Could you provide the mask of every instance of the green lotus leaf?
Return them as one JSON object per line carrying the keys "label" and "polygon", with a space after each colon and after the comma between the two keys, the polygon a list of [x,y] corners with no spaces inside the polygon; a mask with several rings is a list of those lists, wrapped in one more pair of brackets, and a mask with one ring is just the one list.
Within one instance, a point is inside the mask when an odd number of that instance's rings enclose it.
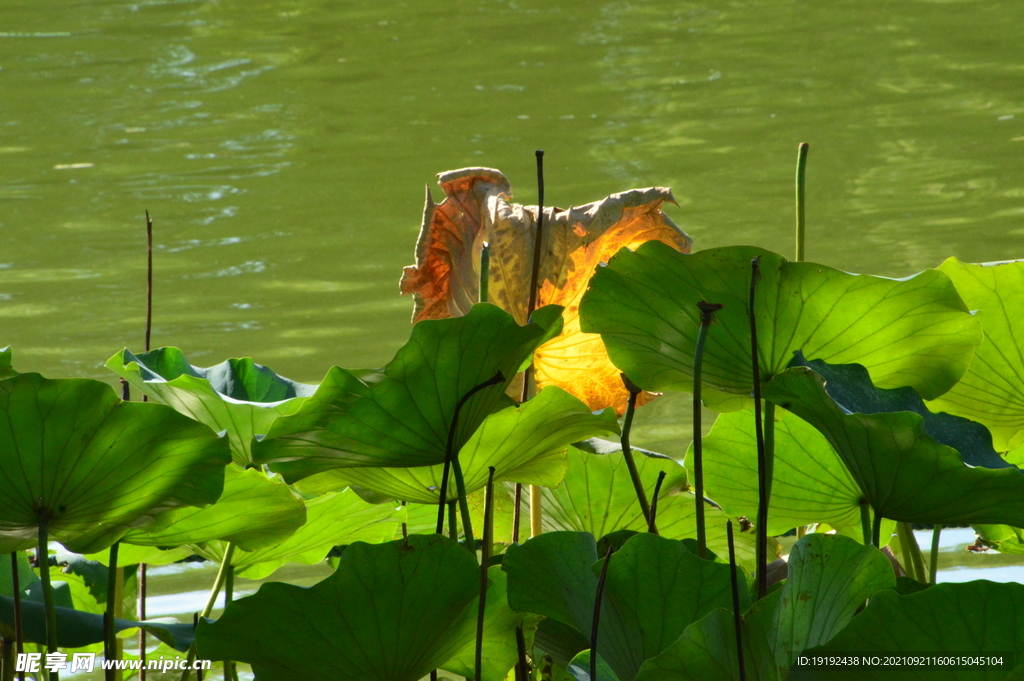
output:
{"label": "green lotus leaf", "polygon": [[254,436],[266,434],[272,422],[279,416],[294,413],[306,398],[315,392],[317,386],[299,383],[280,376],[249,358],[231,359],[211,367],[197,367],[190,364],[180,349],[173,347],[163,347],[136,356],[126,348],[109,359],[105,366],[154,401],[171,406],[181,413],[218,431],[226,430],[235,463],[243,467],[252,463],[250,444]]}
{"label": "green lotus leaf", "polygon": [[[856,482],[826,438],[812,426],[798,417],[780,411],[775,426],[775,460],[769,516],[768,535],[781,535],[794,527],[816,523],[826,523],[834,527],[861,526],[860,501],[864,498]],[[720,414],[703,440],[705,492],[730,515],[756,517],[758,503],[757,472],[757,451],[752,410]],[[692,457],[692,445],[686,456]]]}
{"label": "green lotus leaf", "polygon": [[[23,592],[28,589],[31,584],[40,580],[30,565],[27,555],[23,552],[16,552],[16,559],[18,568],[19,586]],[[0,559],[0,596],[4,596],[13,597],[13,584],[11,568],[11,562],[8,558]]]}
{"label": "green lotus leaf", "polygon": [[797,414],[824,434],[844,462],[874,510],[885,518],[907,522],[953,524],[1007,524],[1024,527],[1024,476],[1015,468],[994,470],[966,467],[956,450],[937,443],[925,433],[922,418],[915,413],[846,414],[825,391],[822,378],[806,367],[794,367],[772,379],[764,388],[764,397]]}
{"label": "green lotus leaf", "polygon": [[222,492],[225,466],[230,462],[229,444],[207,428],[163,405],[121,402],[107,384],[87,379],[48,380],[36,374],[23,374],[0,382],[0,480],[5,493],[0,496],[0,535],[23,541],[37,536],[39,523],[46,522],[50,538],[81,554],[106,548],[131,528],[145,525],[158,515],[185,505],[202,506],[214,503]]}
{"label": "green lotus leaf", "polygon": [[376,545],[354,543],[342,555],[336,572],[309,589],[271,581],[262,585],[257,594],[231,602],[217,622],[201,621],[196,632],[197,655],[203,659],[228,659],[251,663],[254,672],[262,681],[305,679],[309,681],[417,681],[458,653],[474,633],[480,576],[478,564],[465,548],[440,535],[409,536],[408,540]]}
{"label": "green lotus leaf", "polygon": [[[482,681],[504,681],[518,660],[518,654],[515,631],[517,626],[523,626],[525,644],[529,649],[535,631],[542,618],[537,615],[517,613],[509,608],[507,601],[507,577],[500,566],[493,566],[488,569],[488,576],[492,583],[488,589],[485,609],[482,654]],[[473,680],[475,673],[475,659],[476,639],[474,630],[473,635],[460,652],[439,666],[445,670]]]}
{"label": "green lotus leaf", "polygon": [[[789,558],[789,576],[780,590],[759,601],[743,617],[744,660],[748,679],[773,680],[787,678],[787,670],[804,650],[827,642],[847,625],[868,598],[882,590],[893,589],[896,584],[891,564],[875,547],[861,545],[846,537],[810,533],[795,544]],[[663,654],[644,663],[635,681],[733,681],[738,675],[734,619],[730,607],[715,611],[689,628]]]}
{"label": "green lotus leaf", "polygon": [[230,465],[225,470],[224,491],[215,504],[202,509],[192,507],[173,510],[170,515],[170,524],[158,531],[131,530],[121,540],[129,544],[167,548],[218,540],[232,541],[242,550],[252,551],[279,543],[306,523],[306,506],[283,482],[269,479],[260,471],[253,469],[242,470]]}
{"label": "green lotus leaf", "polygon": [[1011,662],[1005,654],[1002,664],[978,666],[933,666],[896,674],[892,668],[865,666],[852,669],[831,668],[824,674],[820,669],[794,668],[791,679],[858,680],[927,679],[931,681],[1002,681],[1013,668],[1021,663],[1024,647],[1024,584],[979,581],[939,584],[918,593],[901,596],[892,591],[881,591],[846,628],[821,647],[809,649],[807,655],[826,655],[849,651],[862,651],[880,655],[905,653],[909,651],[919,655],[967,655],[980,656],[997,653],[1013,653],[1017,659]]}
{"label": "green lotus leaf", "polygon": [[[542,522],[544,531],[575,531],[588,532],[599,538],[619,530],[647,531],[647,527],[619,444],[592,439],[579,445],[592,449],[593,454],[574,446],[568,449],[569,466],[564,480],[558,487],[541,489],[544,514]],[[648,494],[652,495],[659,473],[664,471],[667,476],[662,486],[657,509],[657,524],[660,535],[673,540],[696,536],[696,499],[688,490],[686,469],[669,457],[633,447],[634,456],[640,477]],[[726,536],[726,515],[720,510],[706,503],[706,523],[709,548],[719,555],[728,555]],[[745,564],[754,558],[754,532],[736,532],[737,559]],[[524,494],[523,506],[525,514],[530,506]]]}
{"label": "green lotus leaf", "polygon": [[1001,553],[1024,554],[1024,529],[1003,525],[987,525],[979,524],[974,526],[979,538],[984,545],[996,549]]}
{"label": "green lotus leaf", "polygon": [[582,330],[601,334],[613,362],[643,388],[650,390],[692,390],[693,353],[699,324],[698,301],[724,304],[709,328],[703,364],[703,381],[713,389],[747,396],[753,391],[748,306],[752,259],[759,256],[761,278],[757,286],[756,305],[761,381],[766,381],[786,368],[795,351],[802,350],[806,357],[837,363],[858,363],[867,367],[875,384],[884,387],[912,386],[927,398],[935,398],[950,388],[966,371],[974,349],[982,340],[980,322],[970,314],[946,275],[930,269],[904,280],[850,274],[814,263],[790,262],[775,254],[753,247],[726,247],[685,255],[657,242],[648,242],[634,251],[620,250],[603,269],[599,267],[581,304]]}
{"label": "green lotus leaf", "polygon": [[[555,487],[562,479],[566,469],[566,447],[571,443],[599,434],[617,434],[619,429],[613,409],[593,414],[582,401],[559,388],[552,386],[543,389],[535,397],[521,405],[508,407],[487,417],[462,449],[459,458],[464,474],[468,493],[486,486],[489,466],[495,466],[494,480]],[[357,485],[390,498],[413,502],[437,504],[444,465],[414,468],[356,468],[338,469],[313,476],[298,483],[299,489],[311,493],[319,493],[349,485]],[[449,485],[449,500],[457,499],[457,490]]]}
{"label": "green lotus leaf", "polygon": [[999,452],[1013,449],[1024,443],[1024,327],[1020,312],[1024,305],[1024,260],[980,265],[964,263],[950,257],[938,269],[951,278],[959,293],[970,309],[977,310],[984,328],[985,340],[977,349],[968,371],[959,383],[929,405],[932,410],[949,412],[984,424],[992,433],[995,447]]}
{"label": "green lotus leaf", "polygon": [[835,365],[819,360],[808,362],[798,352],[790,366],[806,366],[824,378],[826,392],[845,412],[870,414],[905,411],[915,413],[922,417],[924,430],[935,442],[955,448],[967,465],[991,468],[1006,468],[1012,465],[995,451],[990,431],[980,423],[947,413],[934,413],[927,408],[924,402],[913,388],[881,389],[873,385],[865,368],[857,364]]}
{"label": "green lotus leaf", "polygon": [[[607,572],[600,624],[600,654],[620,678],[633,679],[644,660],[659,654],[682,634],[686,627],[715,609],[731,605],[731,583],[728,565],[700,559],[680,542],[641,532],[627,540],[620,550],[612,554]],[[590,636],[599,570],[597,546],[592,534],[575,532],[553,532],[530,539],[525,544],[509,546],[502,565],[509,577],[508,600],[512,609],[551,617]],[[748,604],[745,579],[741,584],[741,599]]]}
{"label": "green lotus leaf", "polygon": [[[58,646],[62,648],[80,648],[104,641],[104,615],[56,606],[57,634]],[[141,628],[161,641],[181,652],[187,651],[193,640],[193,625],[178,623],[169,617],[141,622],[115,618],[115,631],[120,632],[137,628]],[[46,644],[44,607],[41,602],[23,599],[21,603],[24,640],[29,643]],[[0,594],[0,631],[7,640],[14,638],[14,600],[10,597]]]}
{"label": "green lotus leaf", "polygon": [[295,414],[277,419],[263,441],[253,443],[253,457],[260,463],[278,462],[274,466],[290,483],[332,468],[371,466],[406,467],[435,465],[444,462],[450,425],[458,404],[471,390],[501,374],[503,380],[474,394],[460,410],[454,441],[456,451],[461,450],[486,417],[512,403],[505,392],[516,371],[551,330],[561,327],[561,307],[547,306],[534,313],[532,323],[520,327],[509,314],[490,304],[478,304],[464,317],[423,321],[414,326],[410,340],[381,372],[366,372],[360,375],[336,367],[331,370],[313,397],[309,398]]}
{"label": "green lotus leaf", "polygon": [[[250,579],[263,579],[287,563],[315,564],[321,562],[334,546],[357,542],[378,543],[392,540],[400,520],[401,512],[392,505],[372,505],[362,500],[351,489],[326,494],[305,502],[306,523],[283,541],[257,550],[234,549],[231,562],[235,567],[235,574]],[[225,548],[224,541],[215,541],[191,546],[195,553],[219,564],[223,559]]]}
{"label": "green lotus leaf", "polygon": [[[591,650],[584,650],[575,656],[569,664],[567,671],[575,681],[591,681],[590,669],[591,655]],[[595,669],[595,676],[594,681],[620,681],[619,677],[599,652],[597,662]]]}

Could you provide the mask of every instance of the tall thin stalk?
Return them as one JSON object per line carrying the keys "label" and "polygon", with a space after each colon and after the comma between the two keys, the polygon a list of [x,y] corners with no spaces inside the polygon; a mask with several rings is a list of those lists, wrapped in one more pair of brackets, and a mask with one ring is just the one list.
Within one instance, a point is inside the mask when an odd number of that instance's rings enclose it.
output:
{"label": "tall thin stalk", "polygon": [[[196,623],[201,618],[209,617],[214,608],[219,594],[225,583],[232,560],[235,547],[234,542],[227,542],[221,563],[207,602],[203,610],[196,618]],[[186,667],[181,677],[181,681],[187,681],[191,676],[191,670],[192,664],[196,658],[196,649],[194,641],[188,650]],[[201,671],[197,676],[201,679]]]}
{"label": "tall thin stalk", "polygon": [[874,515],[872,529],[872,544],[877,548],[881,548],[880,535],[881,522],[883,518],[881,514],[876,511]]}
{"label": "tall thin stalk", "polygon": [[770,488],[771,483],[769,478],[771,467],[767,459],[767,452],[762,421],[762,411],[755,299],[757,282],[760,277],[759,265],[760,255],[751,261],[752,273],[749,292],[749,318],[751,338],[752,371],[756,437],[758,456],[758,485],[759,497],[756,524],[756,563],[758,600],[767,594],[767,528]]}
{"label": "tall thin stalk", "polygon": [[600,614],[603,595],[608,567],[613,550],[613,546],[609,545],[607,549],[596,589],[595,602],[590,641],[590,680],[596,681],[597,677],[596,671],[598,656],[598,639]]}
{"label": "tall thin stalk", "polygon": [[922,583],[927,583],[928,578],[925,568],[923,556],[910,524],[905,522],[897,522],[897,536],[904,559],[904,567],[910,577]]}
{"label": "tall thin stalk", "polygon": [[870,545],[872,541],[871,524],[871,509],[867,499],[860,499],[860,505],[861,523],[862,529],[863,543],[865,546]]}
{"label": "tall thin stalk", "polygon": [[650,511],[650,517],[648,525],[648,532],[654,534],[658,534],[656,523],[658,502],[662,485],[666,477],[666,471],[660,471],[654,488]]}
{"label": "tall thin stalk", "polygon": [[475,662],[475,681],[482,681],[482,665],[485,611],[488,582],[488,571],[490,555],[490,549],[493,542],[493,514],[494,498],[493,479],[495,472],[495,467],[489,466],[488,482],[485,489],[484,522],[481,556],[481,567],[479,601],[476,635]]}
{"label": "tall thin stalk", "polygon": [[735,555],[733,528],[732,521],[727,520],[727,536],[729,556],[735,635],[740,681],[746,680],[742,638],[742,621],[741,617],[737,570]]}
{"label": "tall thin stalk", "polygon": [[933,532],[931,544],[929,570],[929,584],[933,585],[936,584],[937,574],[937,567],[939,548],[940,536],[943,528],[942,524],[935,524],[933,528]]}
{"label": "tall thin stalk", "polygon": [[708,329],[713,320],[714,312],[722,309],[723,305],[701,301],[697,305],[700,312],[700,324],[694,350],[693,393],[693,463],[698,555],[701,559],[706,557],[707,547],[704,501],[702,450],[702,363]]}
{"label": "tall thin stalk", "polygon": [[520,537],[520,519],[522,495],[522,484],[516,483],[514,487],[513,525],[512,530],[512,536],[511,540],[513,544],[518,544]]}
{"label": "tall thin stalk", "polygon": [[[104,652],[105,660],[118,660],[115,620],[118,591],[118,558],[119,542],[115,542],[109,549],[105,627]],[[105,670],[105,677],[107,681],[115,681],[117,674],[116,669],[112,667]]]}
{"label": "tall thin stalk", "polygon": [[[457,403],[450,425],[446,448],[446,454],[439,495],[439,501],[436,534],[443,534],[444,522],[444,508],[447,501],[448,482],[449,474],[458,455],[454,450],[455,437],[457,430],[458,420],[461,409],[468,400],[479,391],[489,387],[503,382],[504,378],[501,372],[497,371],[493,377],[473,387]],[[472,549],[471,527],[467,526],[467,545]],[[461,468],[457,468],[456,477],[456,483],[458,487],[461,474]],[[460,494],[464,497],[464,484]],[[464,520],[468,520],[468,507]]]}
{"label": "tall thin stalk", "polygon": [[529,681],[530,671],[529,663],[527,659],[525,637],[521,624],[516,629],[517,662],[515,668],[515,681]]}
{"label": "tall thin stalk", "polygon": [[[146,215],[147,247],[147,282],[146,321],[144,343],[145,353],[151,350],[153,274],[153,222],[147,210]],[[139,565],[138,572],[139,598],[139,621],[146,621],[147,575],[147,566],[144,562]],[[147,677],[146,663],[147,649],[147,634],[144,628],[140,628],[139,635],[139,655],[141,663],[140,674],[140,681],[146,681]],[[142,402],[148,401],[148,396],[143,393]],[[125,383],[125,390],[127,396],[127,383]]]}
{"label": "tall thin stalk", "polygon": [[479,295],[478,302],[488,302],[489,294],[489,277],[490,247],[488,243],[484,243],[481,251],[480,264]]}
{"label": "tall thin stalk", "polygon": [[[37,556],[42,584],[43,597],[45,616],[45,634],[48,653],[56,653],[58,648],[57,624],[55,606],[50,576],[48,546],[48,531],[49,511],[44,509],[38,525],[38,551]],[[59,672],[51,672],[48,677],[53,681],[59,681]]]}
{"label": "tall thin stalk", "polygon": [[[15,643],[15,654],[20,655],[24,653],[24,641],[21,598],[20,576],[18,569],[18,556],[20,552],[16,551],[10,554],[11,558],[12,584],[12,594],[14,611]],[[20,681],[24,681],[26,672],[22,671],[18,675]]]}
{"label": "tall thin stalk", "polygon": [[463,530],[467,548],[475,554],[475,541],[472,526],[472,522],[469,509],[467,490],[461,466],[457,452],[452,458],[452,466],[457,490],[459,507],[462,520]]}
{"label": "tall thin stalk", "polygon": [[796,171],[796,255],[795,260],[799,262],[805,260],[805,174],[809,145],[806,141],[798,144],[798,155]]}
{"label": "tall thin stalk", "polygon": [[459,538],[459,533],[458,529],[457,516],[458,511],[457,506],[457,500],[453,499],[447,503],[448,511],[448,526],[449,538],[457,542]]}
{"label": "tall thin stalk", "polygon": [[[537,170],[538,202],[537,230],[535,236],[528,304],[527,309],[527,320],[536,308],[539,292],[539,277],[544,231],[544,178],[543,163],[544,151],[539,149],[535,153]],[[540,486],[535,485],[529,485],[531,536],[539,536],[542,532],[542,499]],[[524,402],[531,397],[534,389],[533,382],[533,366],[531,362],[524,373],[522,392],[520,402]],[[519,534],[517,528],[514,533]]]}
{"label": "tall thin stalk", "polygon": [[[224,587],[225,597],[225,610],[233,600],[234,582],[234,565],[228,564]],[[224,672],[224,681],[232,681],[236,675],[234,662],[230,660],[223,660]]]}
{"label": "tall thin stalk", "polygon": [[622,451],[641,510],[645,522],[648,526],[652,525],[650,506],[633,456],[630,444],[630,433],[638,396],[642,389],[637,386],[624,374],[619,374],[629,394],[621,432],[620,440]]}

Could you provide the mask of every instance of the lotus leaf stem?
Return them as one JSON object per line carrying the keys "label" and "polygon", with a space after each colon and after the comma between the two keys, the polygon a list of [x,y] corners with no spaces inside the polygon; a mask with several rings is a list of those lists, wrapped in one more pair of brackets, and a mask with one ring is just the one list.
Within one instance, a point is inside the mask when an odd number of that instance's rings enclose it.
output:
{"label": "lotus leaf stem", "polygon": [[909,523],[899,522],[897,526],[897,534],[900,544],[901,552],[904,557],[904,567],[910,577],[922,583],[927,583],[927,575],[925,571],[923,556],[912,529]]}
{"label": "lotus leaf stem", "polygon": [[881,523],[883,518],[881,514],[875,511],[872,528],[872,544],[879,549],[881,548]]}
{"label": "lotus leaf stem", "polygon": [[457,519],[457,500],[453,500],[447,503],[448,511],[448,528],[449,536],[452,540],[457,542],[459,538]]}
{"label": "lotus leaf stem", "polygon": [[481,251],[480,264],[479,297],[479,302],[485,303],[488,302],[489,292],[489,275],[490,247],[488,243],[484,243]]}
{"label": "lotus leaf stem", "polygon": [[480,589],[478,603],[478,612],[476,634],[475,661],[475,675],[476,681],[483,681],[482,663],[486,602],[488,583],[488,571],[490,555],[490,548],[493,542],[493,517],[494,495],[493,480],[495,472],[495,467],[489,466],[488,480],[485,491],[483,539],[482,538]]}
{"label": "lotus leaf stem", "polygon": [[[106,660],[118,660],[115,620],[116,613],[115,611],[118,598],[118,564],[119,542],[114,542],[109,549],[107,583],[106,611],[104,637],[104,656]],[[109,681],[114,681],[117,670],[110,668],[105,670],[105,678]]]}
{"label": "lotus leaf stem", "polygon": [[701,301],[697,305],[700,312],[700,324],[694,350],[693,389],[693,462],[698,557],[706,558],[707,547],[704,499],[702,448],[702,371],[703,357],[708,329],[713,320],[714,311],[722,309],[723,305]]}
{"label": "lotus leaf stem", "polygon": [[865,499],[860,499],[860,509],[862,530],[863,544],[866,546],[872,544],[871,519],[871,508],[868,501]]}
{"label": "lotus leaf stem", "polygon": [[796,171],[796,250],[795,261],[800,262],[805,260],[805,175],[809,145],[806,141],[798,144],[798,155]]}
{"label": "lotus leaf stem", "polygon": [[942,524],[934,524],[930,552],[929,579],[928,583],[932,585],[936,584],[937,574],[937,567],[939,548],[939,542],[942,529]]}
{"label": "lotus leaf stem", "polygon": [[[14,612],[15,640],[15,653],[21,655],[24,651],[24,642],[21,597],[20,577],[18,569],[18,557],[20,552],[16,551],[10,554],[11,560],[12,586],[12,593]],[[24,681],[25,676],[25,672],[21,671],[18,675],[20,680]],[[11,676],[13,679],[13,666],[11,666]],[[5,645],[5,651],[8,649]]]}
{"label": "lotus leaf stem", "polygon": [[742,639],[742,622],[741,618],[737,571],[732,520],[727,520],[727,536],[729,556],[733,612],[738,665],[740,681],[746,681],[745,666]]}
{"label": "lotus leaf stem", "polygon": [[652,499],[650,513],[650,518],[648,526],[648,533],[659,534],[656,525],[657,509],[661,487],[666,477],[666,471],[660,471],[655,486]]}
{"label": "lotus leaf stem", "polygon": [[748,312],[750,328],[753,390],[756,438],[758,457],[758,507],[756,521],[756,567],[758,600],[767,594],[767,528],[770,488],[771,466],[767,459],[767,451],[762,422],[762,410],[755,299],[757,282],[760,277],[759,265],[760,255],[751,260],[751,278],[749,292],[749,307]]}
{"label": "lotus leaf stem", "polygon": [[[37,557],[42,585],[45,616],[45,634],[48,653],[56,653],[58,648],[57,623],[55,606],[50,576],[48,546],[48,526],[49,512],[44,509],[38,528],[38,550]],[[51,672],[47,675],[53,681],[59,681],[59,672]]]}
{"label": "lotus leaf stem", "polygon": [[[443,534],[444,522],[444,506],[447,501],[448,480],[453,461],[459,455],[455,450],[455,438],[457,431],[458,420],[461,409],[469,399],[479,391],[491,386],[504,382],[504,377],[500,370],[489,379],[471,388],[457,403],[450,425],[446,447],[446,453],[439,494],[439,502],[436,529],[436,534]],[[461,476],[461,469],[458,470],[457,476]],[[470,537],[467,531],[467,541]],[[460,494],[464,495],[464,489]]]}
{"label": "lotus leaf stem", "polygon": [[611,556],[615,548],[610,544],[606,552],[598,581],[597,583],[590,641],[590,680],[596,681],[597,677],[596,671],[598,656],[598,641],[600,613],[607,572]]}
{"label": "lotus leaf stem", "polygon": [[[209,617],[215,606],[217,598],[226,581],[227,576],[233,557],[235,546],[233,542],[226,542],[222,560],[207,602],[203,610],[195,619]],[[191,675],[192,662],[196,659],[196,649],[194,641],[188,651],[186,667],[182,673],[181,681],[188,681]],[[201,679],[201,671],[196,677]]]}
{"label": "lotus leaf stem", "polygon": [[[641,510],[645,523],[648,527],[652,526],[650,506],[635,462],[630,444],[630,433],[638,396],[643,390],[637,386],[624,374],[619,374],[629,394],[620,439],[622,451]],[[657,532],[656,527],[651,531]]]}

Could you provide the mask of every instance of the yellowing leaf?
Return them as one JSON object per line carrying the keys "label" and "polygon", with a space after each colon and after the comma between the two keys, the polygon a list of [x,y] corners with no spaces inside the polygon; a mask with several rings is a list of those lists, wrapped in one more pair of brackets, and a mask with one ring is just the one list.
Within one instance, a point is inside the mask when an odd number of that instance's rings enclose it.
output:
{"label": "yellowing leaf", "polygon": [[[610,362],[600,336],[581,332],[577,308],[596,267],[623,247],[634,248],[647,241],[660,240],[685,253],[693,242],[660,210],[664,201],[675,201],[667,188],[647,188],[614,194],[601,201],[567,209],[546,207],[537,306],[555,303],[565,307],[563,333],[540,347],[534,356],[537,386],[557,385],[584,401],[592,411],[612,406],[621,413],[628,397],[616,367]],[[511,189],[507,180],[497,169],[469,168],[440,174],[439,181],[447,199],[436,205],[428,192],[423,224],[416,250],[416,265],[406,268],[401,284],[402,293],[415,295],[414,321],[464,315],[479,297],[479,262],[483,241],[490,244],[489,300],[512,314],[520,324],[526,323],[538,208],[511,203]]]}

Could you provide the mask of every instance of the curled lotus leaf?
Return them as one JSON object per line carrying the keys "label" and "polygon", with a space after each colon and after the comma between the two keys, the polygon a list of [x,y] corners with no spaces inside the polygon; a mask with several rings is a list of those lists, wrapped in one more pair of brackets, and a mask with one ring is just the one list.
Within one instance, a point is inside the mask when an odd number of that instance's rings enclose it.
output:
{"label": "curled lotus leaf", "polygon": [[977,349],[967,372],[959,382],[929,405],[934,411],[944,411],[977,421],[987,426],[992,434],[997,451],[1007,451],[1024,444],[1024,320],[1020,313],[1024,306],[1024,261],[977,264],[964,263],[951,257],[938,268],[951,278],[959,293],[970,309],[977,311],[984,329],[985,340]]}
{"label": "curled lotus leaf", "polygon": [[[662,203],[675,202],[669,189],[659,187],[624,191],[593,203],[564,209],[545,207],[544,240],[540,265],[538,305],[556,304],[565,307],[565,325],[561,334],[538,348],[535,357],[537,387],[556,384],[584,401],[593,410],[614,407],[621,414],[628,398],[617,370],[608,359],[601,337],[581,331],[578,307],[595,268],[622,248],[634,248],[649,240],[658,240],[687,253],[692,241],[661,210]],[[423,224],[416,249],[416,264],[406,268],[401,284],[402,293],[415,296],[414,321],[465,315],[479,296],[480,256],[484,241],[490,245],[489,300],[512,314],[520,324],[526,321],[539,207],[511,203],[511,185],[501,172],[486,168],[468,168],[439,174],[439,182],[447,198],[435,205],[428,188]]]}
{"label": "curled lotus leaf", "polygon": [[273,420],[279,416],[293,413],[316,389],[315,385],[302,384],[280,376],[249,358],[231,359],[211,367],[199,367],[189,364],[180,348],[164,347],[136,355],[126,348],[108,360],[105,366],[151,399],[169,406],[217,431],[225,430],[231,444],[233,461],[242,467],[252,463],[250,444],[254,436],[266,434]]}

